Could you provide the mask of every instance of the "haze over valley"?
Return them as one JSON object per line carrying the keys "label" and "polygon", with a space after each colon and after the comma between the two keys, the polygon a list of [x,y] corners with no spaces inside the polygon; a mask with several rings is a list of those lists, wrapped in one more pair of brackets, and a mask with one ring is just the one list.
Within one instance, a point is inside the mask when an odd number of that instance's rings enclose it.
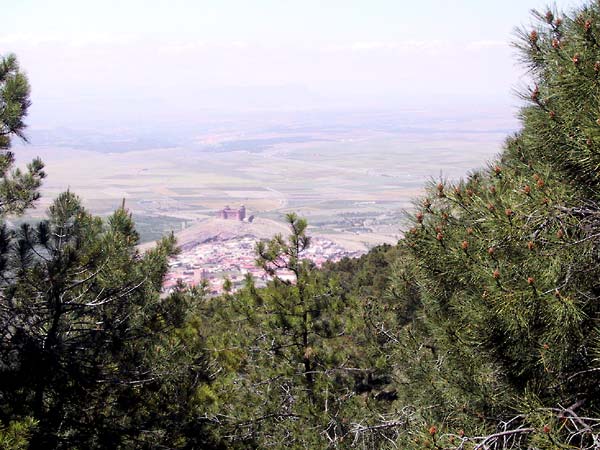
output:
{"label": "haze over valley", "polygon": [[[19,54],[33,85],[27,132],[29,144],[14,143],[20,164],[40,155],[47,168],[40,203],[23,218],[12,219],[13,226],[25,220],[42,218],[55,196],[68,189],[77,194],[91,212],[106,217],[124,203],[133,216],[143,249],[149,249],[156,240],[173,231],[183,251],[172,263],[172,276],[192,285],[208,278],[219,292],[224,277],[240,284],[252,259],[245,240],[269,239],[277,232],[288,233],[282,224],[290,211],[308,220],[308,233],[323,242],[314,262],[364,254],[377,245],[397,242],[406,226],[406,213],[431,179],[455,180],[490,160],[500,151],[506,136],[517,130],[515,89],[527,83],[522,68],[515,65],[510,42],[524,9],[520,1],[510,0],[504,5],[485,5],[471,0],[451,3],[426,2],[422,5],[384,1],[366,8],[361,0],[285,4],[264,0],[245,5],[235,1],[166,3],[129,1],[115,5],[84,6],[71,0],[61,0],[48,9],[13,4],[11,13],[33,24],[27,34],[10,23],[0,36],[0,42]],[[216,218],[226,206],[235,209],[245,205],[246,221],[237,223]],[[217,252],[230,245],[230,256]],[[80,21],[66,20],[74,14]]]}
{"label": "haze over valley", "polygon": [[155,240],[165,233],[192,227],[201,231],[203,223],[210,224],[217,211],[227,205],[234,207],[244,204],[250,215],[279,222],[286,213],[294,211],[308,219],[312,232],[340,243],[353,250],[364,250],[378,243],[396,241],[401,231],[403,212],[422,190],[425,181],[440,177],[456,179],[473,167],[481,166],[499,151],[506,135],[517,127],[509,111],[484,111],[452,115],[443,109],[436,114],[416,109],[402,111],[261,113],[201,119],[177,125],[163,124],[151,129],[131,128],[104,130],[59,128],[30,131],[28,144],[16,146],[19,160],[28,161],[33,156],[42,156],[49,174],[43,186],[41,203],[30,215],[43,215],[47,206],[58,193],[68,188],[77,193],[92,212],[103,215],[109,214],[125,199],[127,207],[133,212],[143,242]]}

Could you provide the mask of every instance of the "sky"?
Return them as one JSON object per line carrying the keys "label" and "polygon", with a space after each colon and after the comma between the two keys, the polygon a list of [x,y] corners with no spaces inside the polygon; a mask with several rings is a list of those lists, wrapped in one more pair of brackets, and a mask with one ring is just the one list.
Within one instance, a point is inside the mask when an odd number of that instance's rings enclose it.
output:
{"label": "sky", "polygon": [[[32,106],[29,123],[34,128],[100,123],[107,126],[165,120],[177,120],[214,111],[229,112],[309,110],[368,110],[421,107],[467,110],[479,105],[512,109],[517,103],[513,90],[524,83],[524,69],[516,63],[515,50],[511,48],[515,27],[530,24],[529,9],[546,9],[547,2],[538,0],[230,0],[18,0],[0,0],[3,22],[0,32],[0,54],[15,52],[32,83]],[[567,11],[584,1],[559,0],[555,7]]]}

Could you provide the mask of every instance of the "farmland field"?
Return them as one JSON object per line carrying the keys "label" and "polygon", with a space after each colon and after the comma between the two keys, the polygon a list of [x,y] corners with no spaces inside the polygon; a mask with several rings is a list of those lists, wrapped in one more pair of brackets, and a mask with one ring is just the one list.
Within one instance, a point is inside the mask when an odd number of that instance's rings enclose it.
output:
{"label": "farmland field", "polygon": [[80,146],[72,131],[67,142],[54,138],[52,133],[39,134],[32,130],[29,145],[19,145],[16,150],[19,161],[24,162],[39,154],[47,165],[48,177],[44,184],[43,197],[32,216],[42,216],[51,199],[67,188],[77,193],[94,213],[106,215],[120,205],[123,199],[136,218],[144,241],[154,240],[169,230],[177,231],[200,224],[226,205],[235,207],[244,203],[249,214],[279,222],[285,213],[293,211],[309,219],[313,233],[367,248],[379,242],[394,242],[403,228],[404,211],[421,192],[425,181],[441,177],[455,179],[464,175],[470,168],[482,166],[498,152],[508,131],[516,127],[513,119],[504,115],[482,122],[475,115],[458,118],[451,125],[412,111],[384,115],[359,117],[349,116],[346,122],[336,116],[335,122],[316,123],[304,117],[283,119],[278,123],[265,125],[259,120],[244,122],[240,129],[228,122],[216,130],[198,125],[198,130],[188,127],[174,144],[154,147],[143,140],[147,147],[142,149],[108,135],[103,146],[99,137],[86,147],[86,131],[80,131]]}

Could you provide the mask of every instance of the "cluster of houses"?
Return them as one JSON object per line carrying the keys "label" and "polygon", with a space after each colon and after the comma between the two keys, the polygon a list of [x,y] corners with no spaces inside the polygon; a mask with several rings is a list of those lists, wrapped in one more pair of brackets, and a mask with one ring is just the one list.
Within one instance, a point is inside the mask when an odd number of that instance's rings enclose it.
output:
{"label": "cluster of houses", "polygon": [[[193,286],[205,283],[210,294],[217,295],[222,294],[224,280],[229,278],[235,291],[243,285],[246,275],[250,274],[258,286],[264,285],[269,278],[262,269],[258,268],[255,263],[256,257],[255,250],[256,238],[249,236],[244,237],[206,242],[184,251],[172,259],[170,263],[170,269],[165,281],[164,288],[166,292],[173,289],[179,281]],[[304,257],[311,260],[318,266],[329,260],[336,261],[346,256],[353,257],[359,256],[361,252],[349,252],[332,242],[324,239],[317,239],[312,240],[312,245],[304,252]],[[293,274],[281,271],[278,275],[281,279],[293,281]]]}

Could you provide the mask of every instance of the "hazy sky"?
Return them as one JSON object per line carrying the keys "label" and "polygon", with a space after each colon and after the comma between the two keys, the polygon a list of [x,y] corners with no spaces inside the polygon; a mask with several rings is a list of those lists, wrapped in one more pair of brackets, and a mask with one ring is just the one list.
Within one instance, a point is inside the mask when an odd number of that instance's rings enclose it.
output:
{"label": "hazy sky", "polygon": [[[466,108],[478,103],[505,107],[517,103],[511,93],[524,69],[515,64],[514,50],[509,46],[515,27],[529,23],[529,9],[543,7],[548,2],[537,0],[420,0],[416,1],[396,0],[169,0],[93,0],[0,0],[3,22],[0,34],[0,53],[16,52],[30,77],[34,105],[29,123],[34,127],[101,121],[111,124],[167,118],[176,119],[206,110],[380,108],[410,107],[420,105]],[[559,0],[558,9],[571,9],[582,1]]]}

